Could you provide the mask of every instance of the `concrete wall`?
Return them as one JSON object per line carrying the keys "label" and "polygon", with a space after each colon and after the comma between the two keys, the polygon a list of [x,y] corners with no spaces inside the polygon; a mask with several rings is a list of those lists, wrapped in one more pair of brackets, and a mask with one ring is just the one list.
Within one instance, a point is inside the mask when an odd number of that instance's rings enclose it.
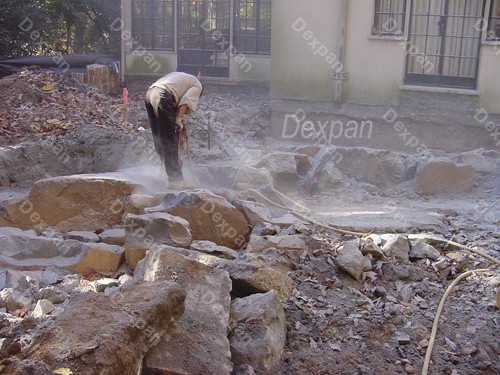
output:
{"label": "concrete wall", "polygon": [[495,44],[483,44],[481,48],[479,75],[479,82],[478,87],[480,94],[480,104],[487,112],[500,114],[500,41]]}
{"label": "concrete wall", "polygon": [[346,69],[350,77],[345,83],[344,97],[347,102],[359,104],[398,104],[400,88],[404,80],[405,56],[405,49],[402,41],[392,38],[376,37],[371,35],[371,29],[373,24],[375,0],[349,0],[347,27],[346,56]]}
{"label": "concrete wall", "polygon": [[177,54],[172,52],[154,51],[133,51],[126,54],[126,72],[127,76],[160,76],[170,72],[176,71],[177,67]]}
{"label": "concrete wall", "polygon": [[272,94],[273,98],[307,98],[323,100],[333,100],[333,81],[332,72],[337,65],[335,60],[342,59],[341,38],[345,17],[344,12],[345,0],[273,0],[272,19]]}
{"label": "concrete wall", "polygon": [[250,55],[242,54],[246,57],[244,62],[237,56],[232,56],[230,64],[230,79],[239,82],[249,81],[258,82],[270,82],[271,78],[271,56],[267,55]]}

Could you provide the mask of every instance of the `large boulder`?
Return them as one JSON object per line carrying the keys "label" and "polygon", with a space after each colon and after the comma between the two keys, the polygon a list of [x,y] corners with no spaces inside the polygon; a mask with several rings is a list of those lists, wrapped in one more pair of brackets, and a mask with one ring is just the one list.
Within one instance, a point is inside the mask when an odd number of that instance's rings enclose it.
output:
{"label": "large boulder", "polygon": [[391,151],[370,149],[361,147],[347,148],[337,147],[334,159],[339,170],[344,174],[350,177],[381,187],[389,187],[412,179],[415,175],[418,159],[414,156]]}
{"label": "large boulder", "polygon": [[227,335],[229,324],[231,281],[227,272],[210,267],[182,255],[175,248],[165,247],[157,250],[149,251],[136,277],[147,281],[168,280],[174,280],[186,289],[185,313],[177,324],[177,329],[165,337],[161,343],[148,354],[145,361],[145,369],[146,373],[165,374],[231,374],[232,368],[230,347]]}
{"label": "large boulder", "polygon": [[[184,311],[185,292],[173,283],[162,281],[161,282],[134,284],[123,287],[120,292],[110,297],[100,293],[84,293],[74,295],[67,306],[55,318],[32,332],[31,345],[20,353],[16,359],[10,358],[0,363],[0,368],[7,374],[22,374],[35,372],[25,372],[31,361],[38,361],[37,370],[47,368],[53,370],[60,368],[69,369],[71,373],[82,374],[137,375],[140,371],[145,354],[158,343]],[[9,339],[7,347],[18,345],[13,339]],[[37,373],[51,375],[51,371]]]}
{"label": "large boulder", "polygon": [[303,159],[304,155],[291,152],[273,152],[265,156],[255,164],[255,168],[263,168],[269,171],[273,177],[273,179],[278,186],[292,184],[297,182],[299,177],[298,174],[298,163]]}
{"label": "large boulder", "polygon": [[456,193],[468,192],[473,189],[478,175],[472,166],[456,164],[450,160],[446,159],[435,159],[430,161],[418,170],[416,177],[416,188],[417,192],[425,194]]}
{"label": "large boulder", "polygon": [[250,189],[255,188],[260,188],[264,186],[273,186],[274,182],[273,177],[268,169],[262,168],[257,168],[246,166],[241,166],[237,171],[234,177],[233,184],[234,188],[240,190]]}
{"label": "large boulder", "polygon": [[183,218],[174,216],[163,212],[148,213],[150,214],[140,215],[128,214],[125,219],[126,229],[125,255],[127,263],[130,267],[134,267],[145,255],[146,251],[154,247],[165,245],[188,248],[193,240],[189,223]]}
{"label": "large boulder", "polygon": [[274,374],[279,364],[286,340],[286,320],[284,311],[276,292],[272,291],[265,294],[255,294],[247,297],[235,299],[231,305],[231,331],[229,335],[231,347],[232,359],[235,365],[251,365],[257,374]]}
{"label": "large boulder", "polygon": [[206,190],[195,190],[176,193],[170,193],[165,196],[161,205],[146,211],[149,212],[167,212],[171,214],[185,219],[189,222],[191,227],[193,240],[208,240],[220,245],[235,249],[239,249],[246,241],[250,231],[248,222],[243,213],[226,199],[211,192]]}
{"label": "large boulder", "polygon": [[76,175],[72,176],[58,177],[37,181],[26,198],[19,199],[2,208],[4,220],[17,227],[28,228],[37,228],[40,232],[50,227],[66,232],[74,230],[96,230],[119,224],[125,211],[126,198],[140,186],[126,179],[102,175]]}
{"label": "large boulder", "polygon": [[[205,265],[223,270],[229,273],[232,283],[232,295],[235,297],[243,297],[257,293],[264,293],[275,290],[283,304],[287,301],[293,288],[293,280],[288,276],[287,272],[270,265],[256,264],[244,261],[222,259],[215,256],[194,251],[179,248],[177,251],[184,255]],[[137,274],[143,274],[143,261],[138,266]]]}

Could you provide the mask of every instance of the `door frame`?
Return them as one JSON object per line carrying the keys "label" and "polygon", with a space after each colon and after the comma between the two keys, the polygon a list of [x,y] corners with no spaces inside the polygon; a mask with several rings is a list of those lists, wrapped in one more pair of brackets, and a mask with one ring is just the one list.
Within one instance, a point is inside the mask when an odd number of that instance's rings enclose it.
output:
{"label": "door frame", "polygon": [[[407,51],[405,65],[405,84],[414,85],[440,87],[451,88],[470,89],[474,90],[477,89],[480,61],[480,56],[483,37],[483,31],[481,28],[478,38],[478,47],[476,52],[477,60],[474,74],[474,78],[455,76],[443,76],[443,69],[444,59],[446,45],[447,33],[448,12],[450,0],[445,0],[445,5],[444,16],[445,24],[442,28],[440,51],[439,64],[438,69],[440,74],[425,74],[409,73],[409,67],[411,56]],[[414,1],[420,0],[410,0],[409,13],[407,40],[409,46],[411,43],[411,39],[413,23]],[[485,18],[487,1],[482,0],[482,11],[481,18]],[[426,35],[428,37],[429,27],[427,24]],[[464,19],[470,17],[464,16]],[[429,0],[430,2],[436,0]]]}

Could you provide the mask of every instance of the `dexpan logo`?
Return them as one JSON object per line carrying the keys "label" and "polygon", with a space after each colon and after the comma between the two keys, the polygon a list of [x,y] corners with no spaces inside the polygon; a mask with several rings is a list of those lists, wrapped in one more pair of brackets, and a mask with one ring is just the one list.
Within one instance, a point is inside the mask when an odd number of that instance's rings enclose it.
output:
{"label": "dexpan logo", "polygon": [[368,120],[358,121],[354,120],[350,120],[346,122],[339,120],[318,120],[314,121],[308,118],[304,110],[300,109],[294,114],[285,114],[281,137],[284,139],[292,139],[299,138],[313,141],[318,145],[335,145],[335,140],[342,139],[359,139],[364,138],[371,139],[373,131],[373,122]]}

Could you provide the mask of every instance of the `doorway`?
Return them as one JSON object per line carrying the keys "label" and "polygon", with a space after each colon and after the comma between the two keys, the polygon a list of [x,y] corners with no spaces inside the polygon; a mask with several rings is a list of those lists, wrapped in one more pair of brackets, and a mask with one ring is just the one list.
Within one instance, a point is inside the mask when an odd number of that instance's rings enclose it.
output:
{"label": "doorway", "polygon": [[472,89],[476,89],[479,64],[479,58],[482,34],[480,25],[485,11],[485,0],[411,0],[409,37],[406,70],[406,84]]}
{"label": "doorway", "polygon": [[195,75],[200,71],[204,76],[223,77],[229,77],[230,56],[229,52],[230,30],[231,0],[180,0],[178,4],[178,70]]}

